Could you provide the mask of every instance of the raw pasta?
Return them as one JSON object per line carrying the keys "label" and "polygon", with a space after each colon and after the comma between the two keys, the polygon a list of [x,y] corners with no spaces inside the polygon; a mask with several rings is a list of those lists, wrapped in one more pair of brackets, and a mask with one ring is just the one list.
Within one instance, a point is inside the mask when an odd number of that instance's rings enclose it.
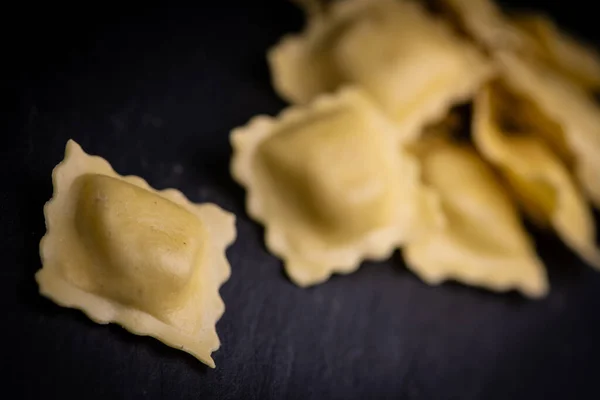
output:
{"label": "raw pasta", "polygon": [[281,96],[293,103],[307,103],[321,93],[330,92],[344,85],[359,86],[368,92],[379,106],[403,129],[398,131],[401,140],[411,140],[417,137],[425,124],[442,118],[449,108],[454,104],[468,99],[492,73],[491,67],[474,47],[457,37],[444,22],[428,15],[419,5],[412,1],[378,0],[350,0],[332,4],[327,13],[311,18],[303,34],[286,36],[268,55],[275,88]]}
{"label": "raw pasta", "polygon": [[417,225],[419,234],[410,238],[403,248],[403,254],[409,268],[427,283],[435,285],[447,280],[454,280],[471,285],[482,287],[495,291],[519,290],[526,295],[534,298],[544,296],[548,290],[548,283],[544,268],[522,226],[515,208],[489,167],[479,157],[473,148],[453,143],[444,138],[420,146],[419,152],[421,163],[423,184],[437,196],[437,201],[421,202],[426,209],[421,211],[419,215],[443,215],[443,224],[439,223],[440,219],[420,218]]}
{"label": "raw pasta", "polygon": [[54,195],[44,208],[47,231],[39,246],[43,267],[36,275],[40,292],[61,306],[81,309],[96,323],[118,323],[134,334],[153,336],[168,345],[188,352],[210,367],[215,367],[211,354],[220,344],[214,325],[224,312],[224,305],[219,295],[219,288],[230,276],[230,267],[225,256],[225,249],[235,238],[234,216],[212,204],[193,204],[179,191],[172,189],[156,191],[138,176],[119,176],[105,159],[87,154],[72,140],[67,143],[64,160],[53,170]]}
{"label": "raw pasta", "polygon": [[287,273],[297,285],[306,286],[323,282],[333,273],[349,273],[357,268],[363,259],[385,259],[404,240],[409,231],[417,194],[417,162],[394,143],[395,128],[359,90],[347,89],[338,93],[321,97],[307,107],[298,106],[288,109],[276,118],[261,116],[253,118],[249,124],[232,132],[231,140],[234,151],[231,167],[232,176],[247,189],[247,209],[250,216],[265,225],[265,240],[270,251],[284,260]]}
{"label": "raw pasta", "polygon": [[552,20],[543,14],[527,12],[519,12],[507,15],[491,0],[438,0],[445,10],[456,19],[466,32],[477,42],[484,46],[488,52],[493,53],[497,51],[510,51],[522,58],[534,58],[553,68],[560,74],[586,89],[595,90],[600,89],[600,56],[594,49],[560,30]]}
{"label": "raw pasta", "polygon": [[[600,254],[595,244],[595,226],[593,216],[586,201],[564,165],[545,143],[537,132],[511,130],[504,128],[503,122],[514,116],[515,112],[505,115],[497,104],[510,101],[514,110],[515,105],[511,98],[503,95],[502,91],[491,86],[477,96],[473,121],[473,134],[477,145],[482,154],[501,170],[525,210],[534,220],[543,225],[550,224],[565,243],[571,247],[589,263],[600,268]],[[528,123],[525,129],[532,129]]]}
{"label": "raw pasta", "polygon": [[591,97],[582,89],[552,69],[539,62],[522,59],[508,52],[499,52],[496,57],[501,68],[503,78],[517,94],[529,100],[549,118],[556,122],[562,130],[565,142],[573,156],[575,173],[584,191],[596,206],[600,207],[600,110]]}

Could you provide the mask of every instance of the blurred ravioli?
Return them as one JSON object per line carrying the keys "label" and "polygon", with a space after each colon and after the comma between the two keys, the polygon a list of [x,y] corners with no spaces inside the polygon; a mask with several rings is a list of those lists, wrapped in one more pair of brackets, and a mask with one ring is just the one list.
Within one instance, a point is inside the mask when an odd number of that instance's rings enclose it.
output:
{"label": "blurred ravioli", "polygon": [[517,12],[505,14],[501,8],[491,0],[434,0],[436,4],[441,5],[443,10],[462,27],[465,32],[492,54],[497,51],[509,51],[522,58],[533,58],[544,63],[575,83],[586,89],[594,91],[600,88],[600,56],[597,51],[590,46],[560,30],[556,24],[548,17],[540,13],[526,12]]}
{"label": "blurred ravioli", "polygon": [[293,106],[275,118],[260,116],[253,118],[247,125],[232,131],[231,141],[234,152],[231,164],[231,174],[247,191],[247,211],[250,216],[265,226],[265,239],[268,250],[283,259],[287,273],[294,282],[302,287],[326,281],[332,273],[348,273],[355,270],[364,259],[382,260],[389,257],[408,235],[414,216],[413,211],[417,200],[418,168],[416,160],[398,148],[395,142],[396,130],[364,94],[354,89],[346,89],[337,93],[320,97],[308,106]]}
{"label": "blurred ravioli", "polygon": [[592,201],[596,207],[600,207],[600,109],[591,97],[580,87],[551,68],[532,59],[528,60],[523,59],[509,52],[498,52],[495,57],[500,68],[502,77],[515,93],[531,102],[547,117],[560,127],[564,142],[572,154],[574,172],[585,193]]}
{"label": "blurred ravioli", "polygon": [[[596,267],[600,267],[600,251],[596,248],[595,228],[594,219],[588,204],[563,163],[540,138],[541,134],[528,130],[536,129],[534,124],[524,124],[525,130],[519,130],[517,122],[506,123],[520,113],[514,108],[519,104],[506,94],[510,89],[501,87],[501,82],[488,87],[477,96],[474,107],[473,132],[475,143],[482,154],[501,171],[528,215],[540,225],[551,225],[565,243],[572,248],[588,262]],[[502,107],[503,102],[510,107]]]}
{"label": "blurred ravioli", "polygon": [[531,242],[523,228],[516,209],[491,169],[477,154],[473,148],[441,138],[420,147],[418,152],[421,163],[423,184],[437,197],[437,201],[422,202],[421,216],[442,214],[444,223],[440,224],[437,218],[419,218],[419,234],[412,236],[403,248],[403,254],[408,267],[427,283],[435,285],[447,280],[453,280],[499,292],[515,289],[532,298],[545,296],[549,286],[543,265],[537,256]]}
{"label": "blurred ravioli", "polygon": [[375,0],[350,0],[332,3],[325,13],[318,13],[309,19],[305,31],[297,35],[289,35],[267,53],[275,89],[284,98],[293,103],[306,103],[321,93],[333,91],[343,85],[355,85],[363,88],[402,130],[397,131],[401,139],[408,140],[416,138],[425,124],[442,118],[452,105],[468,99],[492,73],[492,69],[483,56],[471,45],[457,37],[444,22],[429,15],[415,1]]}

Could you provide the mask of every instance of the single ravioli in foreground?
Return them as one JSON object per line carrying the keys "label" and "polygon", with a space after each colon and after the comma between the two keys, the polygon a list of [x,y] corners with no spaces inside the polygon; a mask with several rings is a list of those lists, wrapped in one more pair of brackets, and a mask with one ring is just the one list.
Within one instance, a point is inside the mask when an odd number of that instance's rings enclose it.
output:
{"label": "single ravioli in foreground", "polygon": [[420,5],[413,1],[377,0],[350,0],[331,3],[327,12],[310,17],[305,31],[297,35],[289,35],[267,53],[275,89],[282,97],[293,103],[307,103],[320,94],[333,91],[347,84],[362,87],[391,118],[403,128],[398,133],[402,140],[413,140],[419,135],[423,126],[443,117],[451,106],[470,98],[478,88],[493,72],[491,66],[475,47],[456,36],[444,22],[428,14]]}
{"label": "single ravioli in foreground", "polygon": [[274,254],[283,259],[288,276],[299,286],[308,286],[324,282],[332,273],[348,273],[356,270],[364,259],[382,260],[389,257],[409,233],[417,196],[418,166],[415,159],[397,146],[395,140],[395,128],[359,90],[348,88],[334,94],[322,96],[309,105],[288,107],[279,117],[257,116],[245,126],[232,131],[231,140],[234,153],[231,164],[231,174],[247,191],[247,211],[252,218],[264,225],[266,246]]}
{"label": "single ravioli in foreground", "polygon": [[218,288],[230,277],[230,267],[225,255],[225,248],[235,240],[235,217],[212,204],[193,204],[179,191],[172,189],[155,191],[140,176],[119,176],[105,159],[87,154],[71,139],[67,144],[64,159],[53,171],[54,196],[44,207],[47,232],[39,244],[43,268],[36,273],[40,293],[61,306],[80,309],[99,324],[116,323],[135,334],[151,336],[172,347],[188,352],[210,367],[215,368],[211,353],[219,348],[220,342],[214,326],[225,310]]}
{"label": "single ravioli in foreground", "polygon": [[[533,299],[547,295],[549,285],[543,265],[538,256],[520,221],[517,211],[491,169],[477,154],[473,148],[441,139],[420,147],[418,153],[420,157],[423,184],[433,193],[437,194],[437,202],[421,202],[423,209],[419,214],[424,215],[442,214],[444,223],[432,223],[432,218],[420,218],[419,234],[411,237],[402,250],[407,266],[427,283],[434,285],[451,280],[500,292],[516,289]],[[432,206],[438,209],[429,210]]]}
{"label": "single ravioli in foreground", "polygon": [[[564,242],[589,263],[600,269],[600,252],[596,246],[596,238],[594,217],[588,204],[567,168],[560,159],[543,140],[544,134],[535,131],[535,121],[523,124],[525,130],[520,130],[518,121],[510,121],[519,113],[517,109],[519,102],[514,100],[511,95],[502,95],[510,89],[501,87],[499,82],[488,87],[479,94],[474,102],[473,137],[478,149],[489,161],[499,169],[526,212],[532,219],[542,226],[550,225]],[[544,129],[542,124],[538,129]]]}

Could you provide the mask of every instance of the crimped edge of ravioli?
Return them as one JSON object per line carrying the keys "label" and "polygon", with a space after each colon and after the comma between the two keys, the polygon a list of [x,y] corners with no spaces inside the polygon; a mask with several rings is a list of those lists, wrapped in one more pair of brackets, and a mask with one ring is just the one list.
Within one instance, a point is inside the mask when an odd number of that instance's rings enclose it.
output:
{"label": "crimped edge of ravioli", "polygon": [[[415,216],[411,213],[410,206],[399,212],[397,219],[407,220],[404,226],[396,221],[390,221],[390,226],[376,231],[368,235],[364,239],[333,250],[328,252],[328,257],[340,260],[330,267],[322,268],[319,274],[302,272],[315,270],[305,265],[316,265],[321,263],[312,263],[294,250],[287,237],[285,223],[278,223],[272,219],[263,199],[264,194],[260,192],[257,182],[258,177],[253,172],[253,162],[258,147],[262,142],[275,133],[275,127],[279,124],[292,124],[302,120],[308,115],[333,109],[343,102],[364,102],[370,109],[377,110],[360,90],[348,86],[335,93],[321,95],[308,105],[298,105],[286,109],[277,117],[262,115],[252,118],[245,126],[234,129],[230,137],[233,153],[230,166],[232,177],[247,190],[246,211],[250,217],[264,226],[265,230],[264,238],[267,248],[275,255],[283,260],[286,273],[294,283],[301,287],[306,287],[324,282],[334,274],[348,274],[358,269],[362,261],[367,260],[379,261],[389,257],[407,237]],[[405,172],[407,176],[414,177],[414,193],[414,197],[406,201],[416,201],[418,195],[418,163],[406,152],[406,159],[402,166],[406,168]],[[402,210],[401,204],[397,207]]]}
{"label": "crimped edge of ravioli", "polygon": [[536,157],[543,163],[543,169],[536,167],[535,159],[520,157],[518,153],[511,152],[502,136],[492,121],[493,117],[492,105],[490,100],[492,89],[488,87],[478,94],[474,102],[472,123],[474,142],[483,155],[495,165],[510,169],[509,166],[516,166],[515,171],[533,181],[543,182],[551,186],[556,196],[556,204],[550,216],[550,221],[560,238],[583,258],[595,267],[600,269],[600,251],[595,244],[596,240],[594,218],[588,204],[568,172],[561,162],[540,139],[531,138],[531,143],[538,143],[535,147],[537,151],[531,156]]}
{"label": "crimped edge of ravioli", "polygon": [[[270,72],[272,84],[277,94],[290,103],[306,103],[313,97],[311,90],[307,90],[306,85],[294,84],[301,80],[290,76],[294,77],[298,74],[298,70],[303,69],[297,65],[305,66],[308,55],[301,34],[287,34],[275,45],[267,51],[267,61],[270,67]],[[290,63],[290,59],[295,60]]]}
{"label": "crimped edge of ravioli", "polygon": [[[143,178],[136,176],[122,176],[116,173],[108,161],[99,156],[88,155],[75,141],[69,140],[66,146],[64,158],[52,171],[53,193],[52,198],[44,205],[44,213],[47,231],[40,241],[40,255],[43,267],[34,275],[41,294],[61,306],[81,310],[92,320],[99,324],[117,323],[133,334],[153,337],[169,346],[189,353],[211,368],[216,366],[210,354],[221,346],[216,330],[216,324],[226,309],[219,293],[220,286],[228,280],[231,274],[230,265],[225,255],[226,248],[236,239],[235,216],[213,204],[193,204],[177,189],[154,190]],[[90,172],[98,173],[122,180],[161,196],[183,207],[201,219],[207,229],[210,240],[207,253],[203,262],[210,264],[211,268],[205,269],[209,279],[214,282],[214,290],[202,290],[199,294],[200,300],[207,305],[206,314],[202,316],[205,324],[197,336],[193,337],[145,312],[124,305],[120,303],[86,291],[77,287],[62,277],[57,265],[52,263],[52,253],[59,250],[54,247],[53,226],[57,218],[61,219],[60,208],[69,196],[70,185],[76,177]],[[66,171],[70,168],[80,167],[66,189],[61,182]],[[198,279],[207,279],[206,274],[198,274]]]}
{"label": "crimped edge of ravioli", "polygon": [[[403,252],[407,266],[412,272],[429,285],[436,286],[452,281],[474,287],[498,293],[504,293],[514,290],[518,291],[530,298],[537,299],[545,297],[549,291],[549,284],[544,271],[541,278],[530,272],[531,278],[523,279],[521,275],[499,280],[498,275],[495,271],[513,268],[515,264],[524,265],[533,265],[535,269],[543,270],[543,264],[537,258],[536,252],[520,257],[509,257],[500,259],[491,257],[480,256],[479,254],[469,253],[465,256],[461,256],[460,264],[467,264],[466,259],[472,268],[457,268],[450,270],[444,266],[447,260],[441,260],[429,255],[431,251],[419,249],[427,247],[427,244],[416,243],[408,247]],[[433,270],[431,265],[443,265]],[[426,254],[426,257],[419,257],[415,254]],[[433,234],[442,235],[442,231]],[[438,271],[446,269],[442,274]],[[451,261],[449,265],[455,265]],[[524,258],[528,256],[532,259]]]}
{"label": "crimped edge of ravioli", "polygon": [[531,100],[552,120],[558,124],[563,130],[565,139],[575,157],[575,173],[580,184],[595,206],[600,209],[600,158],[593,154],[596,149],[600,149],[600,108],[595,105],[591,97],[581,88],[562,76],[551,68],[532,59],[524,59],[506,51],[496,52],[494,57],[501,71],[501,76],[511,87],[514,91]]}

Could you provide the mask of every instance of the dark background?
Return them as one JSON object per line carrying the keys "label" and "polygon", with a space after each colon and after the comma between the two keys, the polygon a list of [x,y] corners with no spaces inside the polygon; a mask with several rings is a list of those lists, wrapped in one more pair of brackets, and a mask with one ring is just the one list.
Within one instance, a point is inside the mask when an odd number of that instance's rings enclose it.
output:
{"label": "dark background", "polygon": [[[398,253],[386,263],[368,263],[352,275],[333,278],[325,284],[306,290],[295,287],[283,276],[281,263],[264,249],[261,228],[244,213],[244,193],[229,177],[228,131],[258,113],[276,114],[284,105],[271,89],[264,53],[283,33],[300,29],[303,15],[287,1],[229,1],[197,3],[194,8],[137,6],[129,8],[89,2],[67,6],[12,5],[2,10],[0,40],[2,135],[0,157],[0,331],[2,335],[0,359],[0,398],[166,399],[235,398],[276,399],[290,398],[519,399],[599,398],[597,381],[600,370],[600,275],[584,265],[553,237],[536,234],[539,250],[548,266],[552,285],[551,295],[543,301],[528,301],[515,294],[497,295],[451,283],[431,289],[405,269]],[[228,252],[233,275],[220,291],[228,309],[217,326],[223,347],[213,355],[218,368],[212,371],[187,354],[168,348],[153,339],[135,336],[114,325],[95,325],[79,311],[61,308],[38,295],[33,275],[40,266],[37,244],[44,233],[43,203],[51,197],[51,169],[61,160],[68,137],[77,140],[86,151],[106,157],[119,173],[140,175],[157,188],[176,187],[195,202],[214,202],[238,215],[238,239]],[[543,6],[527,3],[550,12],[558,21],[589,40],[600,44],[591,2],[571,1]]]}

